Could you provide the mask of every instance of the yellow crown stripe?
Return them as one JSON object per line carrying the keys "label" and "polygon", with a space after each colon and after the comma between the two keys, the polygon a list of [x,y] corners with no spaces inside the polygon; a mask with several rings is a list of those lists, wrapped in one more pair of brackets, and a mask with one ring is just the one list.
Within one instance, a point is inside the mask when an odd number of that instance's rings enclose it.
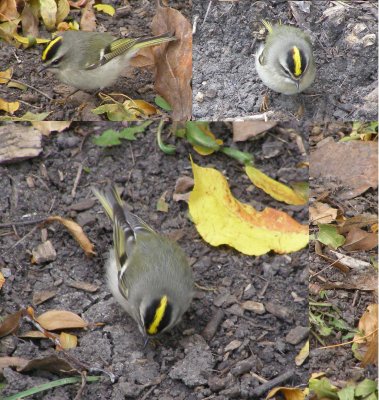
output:
{"label": "yellow crown stripe", "polygon": [[293,57],[295,69],[294,71],[294,75],[297,77],[301,75],[302,74],[301,61],[301,57],[299,49],[297,47],[293,47]]}
{"label": "yellow crown stripe", "polygon": [[147,332],[151,335],[155,335],[158,331],[158,327],[165,313],[165,311],[167,307],[168,300],[166,295],[164,295],[161,299],[159,305],[156,310],[153,321],[148,328]]}
{"label": "yellow crown stripe", "polygon": [[47,56],[47,55],[50,50],[54,45],[56,43],[61,40],[62,40],[62,36],[57,36],[55,39],[51,40],[47,46],[44,50],[42,54],[42,60],[45,60]]}

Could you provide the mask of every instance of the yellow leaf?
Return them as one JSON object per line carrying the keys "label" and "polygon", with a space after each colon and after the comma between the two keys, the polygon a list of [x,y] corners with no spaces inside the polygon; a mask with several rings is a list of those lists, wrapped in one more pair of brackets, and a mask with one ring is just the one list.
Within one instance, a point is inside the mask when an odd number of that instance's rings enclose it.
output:
{"label": "yellow leaf", "polygon": [[[223,145],[223,141],[220,139],[216,139],[215,135],[208,129],[207,128],[208,124],[206,123],[203,125],[198,123],[197,126],[204,134],[212,139],[219,145]],[[204,146],[198,145],[193,145],[193,149],[199,154],[205,156],[205,155],[209,155],[215,152],[215,149],[212,149]]]}
{"label": "yellow leaf", "polygon": [[287,253],[299,250],[306,246],[309,240],[309,234],[308,225],[301,225],[287,214],[272,208],[267,208],[260,213],[249,205],[241,203],[232,196],[226,180],[221,173],[214,169],[200,167],[191,161],[194,177],[194,188],[190,195],[189,202],[189,211],[199,233],[205,241],[214,246],[228,244],[244,254],[259,256],[272,250],[278,253]]}
{"label": "yellow leaf", "polygon": [[248,176],[254,185],[258,187],[275,199],[292,205],[303,205],[307,203],[307,199],[305,199],[297,194],[294,190],[283,184],[271,178],[259,170],[251,166],[246,166],[245,169]]}
{"label": "yellow leaf", "polygon": [[49,136],[51,132],[56,131],[61,132],[70,126],[71,122],[72,121],[34,121],[33,120],[32,125],[44,135]]}
{"label": "yellow leaf", "polygon": [[94,5],[94,7],[97,11],[101,11],[112,16],[115,14],[115,9],[111,5],[103,4],[98,4]]}
{"label": "yellow leaf", "polygon": [[280,387],[276,387],[271,390],[268,394],[266,398],[267,399],[268,399],[272,398],[275,394],[279,392],[283,395],[286,400],[304,400],[305,398],[305,394],[302,390],[298,388]]}
{"label": "yellow leaf", "polygon": [[16,111],[17,111],[20,105],[19,102],[8,102],[0,98],[0,110],[4,111],[8,113],[12,114]]}
{"label": "yellow leaf", "polygon": [[145,116],[149,116],[157,113],[157,109],[152,105],[148,103],[143,100],[126,100],[123,104],[125,108],[129,111],[134,110],[134,114],[137,116],[141,115],[141,114]]}
{"label": "yellow leaf", "polygon": [[59,341],[62,348],[65,349],[69,349],[77,347],[78,338],[74,335],[63,332],[62,332],[59,337]]}
{"label": "yellow leaf", "polygon": [[39,0],[40,2],[40,13],[43,21],[45,25],[48,30],[53,30],[55,26],[56,22],[56,17],[58,8],[55,0]]}
{"label": "yellow leaf", "polygon": [[68,0],[58,0],[57,6],[56,23],[58,24],[64,21],[64,19],[68,16],[70,9],[70,5]]}
{"label": "yellow leaf", "polygon": [[13,36],[17,41],[25,45],[31,46],[32,45],[36,43],[39,44],[44,44],[49,42],[51,40],[42,38],[37,38],[25,37],[15,33]]}
{"label": "yellow leaf", "polygon": [[50,310],[40,315],[36,320],[41,326],[47,330],[52,330],[74,328],[83,328],[88,326],[88,323],[75,313],[69,311],[59,310]]}
{"label": "yellow leaf", "polygon": [[8,83],[9,79],[11,79],[13,73],[13,69],[12,68],[8,68],[8,69],[4,71],[0,71],[0,84],[4,84]]}
{"label": "yellow leaf", "polygon": [[0,271],[0,289],[1,289],[5,282],[5,279],[2,273]]}
{"label": "yellow leaf", "polygon": [[43,333],[39,331],[28,331],[23,333],[19,335],[18,336],[18,337],[25,338],[42,339],[47,339],[48,337]]}
{"label": "yellow leaf", "polygon": [[309,355],[309,341],[307,341],[295,358],[295,363],[297,366],[301,366],[308,357]]}

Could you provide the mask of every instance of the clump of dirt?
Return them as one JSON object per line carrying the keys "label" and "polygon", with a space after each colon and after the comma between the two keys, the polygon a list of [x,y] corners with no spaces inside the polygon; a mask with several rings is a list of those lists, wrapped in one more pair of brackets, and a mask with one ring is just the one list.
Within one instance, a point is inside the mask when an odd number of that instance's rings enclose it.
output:
{"label": "clump of dirt", "polygon": [[[197,21],[197,28],[194,37],[193,61],[194,65],[193,80],[193,113],[195,118],[213,120],[222,120],[228,117],[245,116],[259,113],[266,97],[268,97],[268,116],[274,120],[303,119],[324,120],[377,120],[377,11],[377,4],[373,1],[359,1],[351,3],[337,3],[330,1],[315,1],[302,6],[299,2],[288,2],[277,0],[252,2],[248,0],[235,2],[194,2],[193,16]],[[262,83],[255,70],[255,55],[262,38],[262,19],[298,26],[309,34],[313,43],[317,74],[314,84],[300,95],[288,96],[272,92]]]}

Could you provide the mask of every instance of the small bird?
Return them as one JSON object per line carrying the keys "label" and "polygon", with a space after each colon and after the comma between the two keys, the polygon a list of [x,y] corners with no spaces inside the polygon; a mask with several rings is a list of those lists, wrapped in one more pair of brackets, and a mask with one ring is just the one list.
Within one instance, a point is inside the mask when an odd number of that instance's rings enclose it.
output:
{"label": "small bird", "polygon": [[117,80],[122,72],[129,64],[130,59],[135,55],[137,51],[143,48],[162,44],[177,39],[173,36],[166,34],[145,39],[117,38],[108,33],[90,32],[69,30],[61,33],[55,38],[48,43],[42,54],[42,59],[43,65],[42,70],[46,69],[56,74],[59,80],[66,84],[82,90],[97,90],[102,89],[111,85]]}
{"label": "small bird", "polygon": [[157,233],[141,219],[127,210],[115,187],[111,186],[108,190],[103,193],[94,188],[92,189],[113,224],[113,236],[114,248],[112,248],[106,265],[108,285],[113,295],[120,304],[137,323],[140,331],[146,340],[145,345],[150,338],[170,329],[180,321],[182,316],[189,307],[193,296],[193,276],[186,255],[176,243]]}
{"label": "small bird", "polygon": [[262,22],[268,31],[265,43],[261,45],[256,55],[255,63],[257,72],[264,84],[274,91],[288,95],[292,95],[303,91],[311,85],[315,78],[316,70],[310,38],[307,34],[296,27],[279,24],[273,26],[268,21],[262,20]]}

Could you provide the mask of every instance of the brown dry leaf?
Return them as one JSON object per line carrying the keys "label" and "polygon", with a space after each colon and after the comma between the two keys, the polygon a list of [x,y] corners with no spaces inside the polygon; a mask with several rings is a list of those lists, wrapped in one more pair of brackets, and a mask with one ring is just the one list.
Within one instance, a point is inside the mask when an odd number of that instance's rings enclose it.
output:
{"label": "brown dry leaf", "polygon": [[160,197],[157,202],[157,211],[165,212],[167,213],[169,208],[169,204],[166,202],[166,198],[167,192],[166,190]]}
{"label": "brown dry leaf", "polygon": [[39,291],[34,293],[33,295],[33,299],[32,301],[34,306],[36,306],[52,298],[56,295],[57,292],[55,291],[42,290],[44,291]]}
{"label": "brown dry leaf", "polygon": [[363,230],[357,227],[350,230],[347,236],[344,244],[342,247],[347,251],[351,251],[358,250],[367,251],[372,249],[378,246],[378,237],[377,233],[371,233]]}
{"label": "brown dry leaf", "polygon": [[68,283],[68,286],[73,287],[77,289],[92,293],[96,292],[99,288],[99,286],[87,282],[79,281],[72,281]]}
{"label": "brown dry leaf", "polygon": [[38,16],[33,13],[33,8],[27,3],[25,3],[24,7],[21,14],[21,18],[22,30],[23,36],[28,37],[26,36],[38,37],[39,32],[38,23],[39,25]]}
{"label": "brown dry leaf", "polygon": [[245,141],[250,138],[256,138],[261,137],[261,134],[272,128],[277,125],[277,121],[233,121],[233,142]]}
{"label": "brown dry leaf", "polygon": [[20,321],[23,314],[23,310],[20,310],[6,317],[0,324],[0,338],[8,335],[15,332],[19,327]]}
{"label": "brown dry leaf", "polygon": [[45,136],[49,136],[51,132],[55,131],[60,132],[61,132],[70,126],[71,122],[72,121],[32,121],[31,124]]}
{"label": "brown dry leaf", "polygon": [[[378,359],[378,304],[370,304],[360,319],[358,326],[360,333],[354,336],[354,340],[358,345],[357,352],[362,358],[362,365],[365,366],[371,364],[377,365]],[[363,339],[362,335],[364,336],[369,335]]]}
{"label": "brown dry leaf", "polygon": [[95,254],[94,249],[94,245],[90,242],[88,238],[85,234],[80,226],[75,222],[71,220],[66,219],[59,216],[51,216],[46,219],[45,223],[59,222],[67,228],[70,233],[75,239],[79,244],[84,251],[87,256],[91,256]]}
{"label": "brown dry leaf", "polygon": [[19,357],[0,357],[0,373],[1,375],[4,368],[13,367],[17,367],[17,370],[26,366],[29,360]]}
{"label": "brown dry leaf", "polygon": [[325,224],[335,221],[337,216],[338,210],[332,207],[325,203],[318,202],[314,202],[312,206],[309,207],[309,216],[310,220],[313,225],[316,225],[320,223]]}
{"label": "brown dry leaf", "polygon": [[342,185],[341,192],[336,195],[342,200],[351,199],[363,193],[370,188],[376,189],[378,186],[377,175],[378,177],[378,158],[377,143],[373,142],[353,141],[348,142],[333,142],[327,143],[314,151],[310,155],[310,177],[315,178],[321,177],[329,180],[335,186],[336,182]]}
{"label": "brown dry leaf", "polygon": [[347,219],[341,222],[339,222],[338,229],[339,233],[342,234],[348,233],[351,229],[356,228],[360,228],[371,225],[376,223],[378,219],[378,216],[374,214],[370,214],[366,213],[365,214],[361,214]]}
{"label": "brown dry leaf", "polygon": [[141,68],[150,66],[154,65],[155,61],[155,59],[153,51],[153,47],[147,47],[140,50],[134,55],[130,61],[130,65],[137,68]]}
{"label": "brown dry leaf", "polygon": [[19,12],[18,14],[16,0],[2,0],[0,3],[0,21],[10,21],[14,19],[19,17]]}
{"label": "brown dry leaf", "polygon": [[18,337],[23,338],[41,339],[48,339],[48,338],[43,332],[37,331],[28,331],[18,335]]}
{"label": "brown dry leaf", "polygon": [[95,31],[96,29],[96,17],[93,9],[94,1],[95,0],[91,0],[87,2],[85,6],[82,10],[82,14],[80,24],[81,30],[86,31]]}
{"label": "brown dry leaf", "polygon": [[58,0],[57,4],[57,8],[56,21],[57,25],[64,21],[64,20],[68,15],[70,11],[70,5],[68,1],[69,0]]}
{"label": "brown dry leaf", "polygon": [[5,278],[2,273],[1,271],[0,274],[0,289],[1,289],[5,282]]}
{"label": "brown dry leaf", "polygon": [[50,310],[40,315],[36,320],[44,329],[48,330],[52,330],[74,328],[84,328],[88,326],[88,323],[75,313],[69,311],[61,310]]}
{"label": "brown dry leaf", "polygon": [[171,117],[174,121],[182,121],[189,120],[192,115],[192,90],[191,86],[192,72],[192,30],[191,23],[178,11],[174,9],[158,5],[156,14],[153,19],[152,24],[152,31],[155,36],[169,32],[175,35],[179,39],[175,42],[170,42],[153,48],[156,69],[155,88],[158,93],[170,104],[173,109]]}
{"label": "brown dry leaf", "polygon": [[22,367],[16,369],[20,372],[27,372],[33,370],[46,370],[55,373],[67,372],[71,371],[71,372],[75,370],[75,368],[69,364],[66,360],[61,359],[54,355],[51,356],[40,358],[28,361],[26,365]]}
{"label": "brown dry leaf", "polygon": [[183,177],[179,177],[176,182],[174,191],[173,196],[173,200],[177,202],[180,201],[184,201],[188,203],[189,198],[190,194],[190,190],[194,185],[194,181],[192,177],[184,176]]}
{"label": "brown dry leaf", "polygon": [[61,348],[65,349],[65,350],[77,347],[78,340],[76,336],[74,335],[63,332],[62,332],[59,337],[59,340]]}

